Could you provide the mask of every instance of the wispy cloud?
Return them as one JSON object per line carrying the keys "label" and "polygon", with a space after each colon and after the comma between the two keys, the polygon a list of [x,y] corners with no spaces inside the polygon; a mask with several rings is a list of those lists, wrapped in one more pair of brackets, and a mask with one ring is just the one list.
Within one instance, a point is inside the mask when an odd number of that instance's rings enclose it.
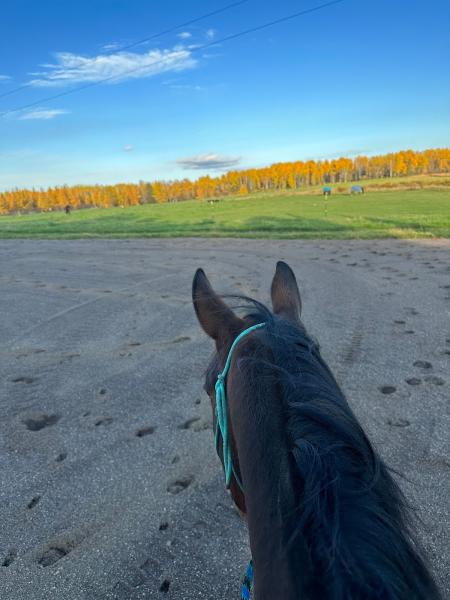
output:
{"label": "wispy cloud", "polygon": [[188,39],[192,37],[192,35],[191,33],[187,31],[183,31],[176,35],[181,39]]}
{"label": "wispy cloud", "polygon": [[222,155],[214,153],[209,153],[185,158],[181,158],[176,161],[182,168],[192,170],[218,170],[232,167],[237,165],[241,162],[241,157],[235,157]]}
{"label": "wispy cloud", "polygon": [[154,49],[144,53],[120,52],[112,54],[89,57],[68,53],[56,53],[56,64],[45,64],[40,66],[46,70],[31,74],[37,77],[30,81],[31,85],[41,87],[61,86],[76,83],[97,82],[111,77],[110,83],[116,83],[131,79],[148,77],[167,72],[177,72],[192,68],[197,65],[197,60],[192,57],[191,50],[180,44],[170,49]]}
{"label": "wispy cloud", "polygon": [[215,52],[216,53],[205,53],[201,56],[206,59],[216,58],[224,56],[223,54]]}
{"label": "wispy cloud", "polygon": [[217,32],[215,29],[211,28],[206,31],[206,35],[207,39],[212,40],[216,37]]}
{"label": "wispy cloud", "polygon": [[133,151],[134,147],[132,146],[134,145],[128,144],[124,146],[123,149],[124,152],[129,152]]}
{"label": "wispy cloud", "polygon": [[1,75],[0,73],[0,82],[5,82],[11,80],[11,77],[7,75]]}
{"label": "wispy cloud", "polygon": [[18,118],[20,120],[49,120],[64,114],[68,114],[69,111],[62,109],[51,109],[37,108],[32,110],[28,111],[21,112]]}
{"label": "wispy cloud", "polygon": [[123,44],[122,44],[119,42],[112,42],[110,43],[104,44],[101,48],[106,51],[110,51],[119,49]]}
{"label": "wispy cloud", "polygon": [[194,84],[190,84],[179,82],[181,81],[173,80],[163,81],[163,85],[166,86],[171,89],[178,90],[183,90],[202,91],[206,90],[206,87]]}

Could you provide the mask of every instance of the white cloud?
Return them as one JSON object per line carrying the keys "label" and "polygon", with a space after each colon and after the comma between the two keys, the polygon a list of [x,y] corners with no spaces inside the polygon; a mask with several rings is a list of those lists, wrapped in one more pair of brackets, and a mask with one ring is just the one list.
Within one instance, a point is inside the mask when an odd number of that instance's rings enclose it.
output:
{"label": "white cloud", "polygon": [[122,44],[119,42],[110,42],[112,43],[104,44],[102,47],[103,50],[107,51],[116,50],[121,47]]}
{"label": "white cloud", "polygon": [[7,81],[11,80],[11,77],[7,75],[0,75],[0,82]]}
{"label": "white cloud", "polygon": [[111,77],[110,83],[117,83],[128,79],[148,77],[167,72],[178,72],[195,67],[197,62],[192,56],[191,49],[178,45],[172,48],[162,50],[154,49],[144,53],[120,52],[113,54],[89,57],[68,53],[56,53],[56,64],[48,64],[40,65],[46,70],[32,74],[38,77],[30,81],[32,85],[41,87],[60,86],[77,83],[97,82]]}
{"label": "white cloud", "polygon": [[62,109],[49,109],[38,108],[28,111],[20,112],[19,120],[49,120],[64,114],[68,114],[69,111]]}
{"label": "white cloud", "polygon": [[215,38],[216,34],[217,33],[215,29],[211,28],[206,31],[206,36],[209,40],[213,40]]}
{"label": "white cloud", "polygon": [[188,39],[192,37],[192,34],[190,32],[184,31],[176,35],[181,39]]}
{"label": "white cloud", "polygon": [[201,56],[206,59],[216,58],[224,56],[225,55],[216,52],[214,53],[205,53]]}
{"label": "white cloud", "polygon": [[134,149],[133,146],[134,145],[128,144],[123,147],[123,151],[127,152],[131,152]]}
{"label": "white cloud", "polygon": [[198,85],[186,84],[173,83],[169,83],[165,82],[164,85],[167,85],[170,89],[179,90],[187,90],[198,91],[202,91],[206,90],[206,88],[202,86]]}
{"label": "white cloud", "polygon": [[175,162],[183,168],[190,170],[219,170],[235,166],[240,163],[242,157],[235,157],[222,155],[214,153],[205,154],[189,157],[179,159]]}

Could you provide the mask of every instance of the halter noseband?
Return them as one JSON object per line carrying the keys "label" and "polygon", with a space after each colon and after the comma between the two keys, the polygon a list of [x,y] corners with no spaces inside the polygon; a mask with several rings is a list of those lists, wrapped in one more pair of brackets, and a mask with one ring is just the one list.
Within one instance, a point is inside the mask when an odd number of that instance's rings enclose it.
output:
{"label": "halter noseband", "polygon": [[226,377],[229,370],[233,351],[240,340],[245,336],[255,330],[265,326],[267,323],[259,323],[248,328],[241,332],[236,338],[230,348],[225,365],[222,372],[218,376],[215,386],[216,406],[216,425],[215,438],[216,448],[218,448],[220,437],[222,438],[223,456],[223,462],[224,466],[226,487],[229,488],[233,474],[239,487],[243,492],[243,485],[233,465],[229,440],[229,434],[226,390]]}

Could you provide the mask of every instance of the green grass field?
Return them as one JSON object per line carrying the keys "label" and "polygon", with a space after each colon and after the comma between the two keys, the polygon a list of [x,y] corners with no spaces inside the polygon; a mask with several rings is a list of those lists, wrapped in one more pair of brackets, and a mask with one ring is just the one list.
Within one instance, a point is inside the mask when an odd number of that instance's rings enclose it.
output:
{"label": "green grass field", "polygon": [[59,212],[0,217],[0,238],[67,238],[186,237],[198,236],[203,237],[294,238],[352,239],[357,238],[364,239],[390,237],[405,238],[450,237],[450,188],[437,190],[426,189],[369,192],[362,196],[336,195],[326,199],[319,195],[289,194],[258,194],[236,198],[227,198],[211,205],[200,200],[161,205],[149,205],[130,208],[94,209],[75,211],[69,215]]}

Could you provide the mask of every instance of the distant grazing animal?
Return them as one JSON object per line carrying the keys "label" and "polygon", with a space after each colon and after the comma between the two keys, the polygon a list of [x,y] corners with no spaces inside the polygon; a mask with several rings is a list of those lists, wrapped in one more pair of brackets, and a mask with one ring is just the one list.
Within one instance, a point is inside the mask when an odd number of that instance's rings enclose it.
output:
{"label": "distant grazing animal", "polygon": [[324,186],[323,189],[323,195],[326,196],[330,196],[332,192],[332,188],[329,186]]}
{"label": "distant grazing animal", "polygon": [[246,515],[253,561],[246,572],[241,598],[248,598],[253,583],[252,600],[437,600],[441,597],[410,526],[409,510],[401,490],[368,439],[320,352],[317,342],[309,336],[300,318],[302,304],[295,276],[287,263],[278,261],[271,288],[273,312],[254,299],[238,298],[239,305],[249,311],[245,316],[238,316],[213,289],[203,270],[197,270],[193,282],[193,304],[202,329],[215,341],[216,352],[207,370],[205,388],[212,402],[217,451],[224,467],[227,486],[237,507]]}
{"label": "distant grazing animal", "polygon": [[64,209],[66,214],[70,214],[72,209],[72,207],[68,204],[67,204]]}
{"label": "distant grazing animal", "polygon": [[357,185],[353,185],[351,188],[351,194],[364,194],[365,191],[363,186]]}

